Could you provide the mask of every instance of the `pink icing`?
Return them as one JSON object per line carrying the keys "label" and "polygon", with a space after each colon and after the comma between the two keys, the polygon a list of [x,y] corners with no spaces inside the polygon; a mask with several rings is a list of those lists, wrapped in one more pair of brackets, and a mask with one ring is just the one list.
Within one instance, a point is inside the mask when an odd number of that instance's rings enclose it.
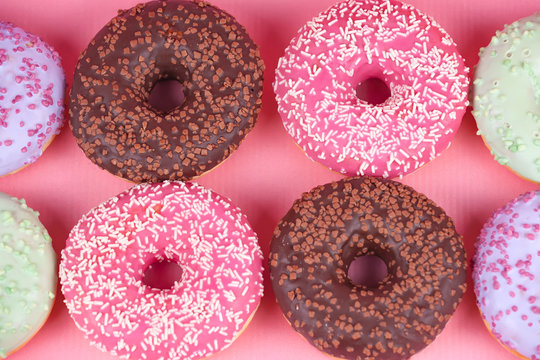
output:
{"label": "pink icing", "polygon": [[[196,184],[175,182],[138,185],[105,202],[85,215],[72,230],[62,253],[60,276],[65,302],[72,317],[77,325],[96,346],[119,356],[132,359],[200,359],[209,356],[230,345],[244,327],[258,305],[263,292],[262,277],[262,256],[255,234],[240,211],[225,198]],[[142,281],[144,271],[153,261],[176,261],[182,269],[181,279],[170,289],[160,290],[144,285]]]}
{"label": "pink icing", "polygon": [[57,52],[38,37],[27,33],[23,30],[11,24],[0,21],[0,76],[2,80],[0,84],[0,176],[14,171],[25,165],[32,163],[41,155],[43,146],[49,142],[54,134],[58,134],[63,123],[63,108],[65,84],[65,80],[60,58]]}
{"label": "pink icing", "polygon": [[[349,0],[338,3],[308,22],[291,42],[278,64],[274,86],[278,106],[285,128],[310,158],[333,170],[349,175],[368,175],[392,177],[408,173],[428,162],[448,146],[460,124],[467,105],[468,71],[452,39],[437,23],[411,6],[392,0]],[[356,88],[359,83],[370,78],[380,78],[390,87],[391,96],[380,105],[372,105],[356,97]]]}
{"label": "pink icing", "polygon": [[477,242],[473,275],[478,305],[486,322],[494,335],[502,344],[533,360],[540,360],[540,292],[540,230],[540,190],[522,195],[497,211],[484,226]]}

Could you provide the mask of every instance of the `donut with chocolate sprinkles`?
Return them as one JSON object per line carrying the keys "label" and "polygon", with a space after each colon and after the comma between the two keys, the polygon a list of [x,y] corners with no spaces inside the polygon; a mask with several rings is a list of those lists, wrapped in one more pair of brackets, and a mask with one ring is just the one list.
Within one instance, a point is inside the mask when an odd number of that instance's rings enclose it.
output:
{"label": "donut with chocolate sprinkles", "polygon": [[[110,173],[134,182],[154,182],[166,180],[188,180],[199,176],[215,167],[232,153],[254,126],[261,106],[264,65],[257,46],[233,16],[207,3],[177,0],[151,1],[121,12],[97,33],[79,59],[75,72],[69,107],[72,131],[78,144],[90,160]],[[183,103],[166,112],[153,108],[149,101],[150,94],[155,85],[162,80],[176,80],[182,85],[184,96]]]}
{"label": "donut with chocolate sprinkles", "polygon": [[[289,323],[315,347],[331,356],[348,359],[407,359],[428,345],[443,329],[461,300],[466,288],[467,261],[461,237],[456,231],[452,219],[432,201],[412,188],[397,182],[368,177],[346,179],[316,187],[298,199],[276,228],[272,241],[269,261],[271,282],[277,301]],[[375,286],[355,285],[347,275],[349,265],[360,256],[377,256],[385,262],[389,273]]]}

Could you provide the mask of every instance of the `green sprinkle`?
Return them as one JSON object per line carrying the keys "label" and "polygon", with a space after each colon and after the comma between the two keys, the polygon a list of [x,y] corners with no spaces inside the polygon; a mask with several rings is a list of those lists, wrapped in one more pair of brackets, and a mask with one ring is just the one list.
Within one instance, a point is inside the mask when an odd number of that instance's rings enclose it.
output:
{"label": "green sprinkle", "polygon": [[51,242],[52,240],[50,236],[47,232],[44,232],[43,235],[44,240],[47,242]]}
{"label": "green sprinkle", "polygon": [[509,161],[507,158],[500,156],[495,156],[495,160],[500,164],[502,165],[506,165]]}
{"label": "green sprinkle", "polygon": [[533,139],[533,144],[536,146],[540,147],[540,139],[535,139],[534,141]]}
{"label": "green sprinkle", "polygon": [[497,51],[493,50],[494,51],[491,51],[490,55],[491,57],[495,57],[497,55]]}
{"label": "green sprinkle", "polygon": [[2,210],[4,211],[0,211],[0,223],[6,225],[14,222],[14,220],[13,216],[11,212],[6,210]]}

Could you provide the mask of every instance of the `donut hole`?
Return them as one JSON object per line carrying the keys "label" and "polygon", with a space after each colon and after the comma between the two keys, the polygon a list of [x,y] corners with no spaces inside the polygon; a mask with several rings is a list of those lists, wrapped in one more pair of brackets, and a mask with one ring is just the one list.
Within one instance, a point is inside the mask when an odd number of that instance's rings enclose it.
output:
{"label": "donut hole", "polygon": [[142,281],[145,285],[155,289],[162,290],[174,288],[175,283],[180,281],[182,276],[182,269],[177,262],[170,260],[157,260],[150,264],[143,274],[143,279]]}
{"label": "donut hole", "polygon": [[379,257],[375,255],[364,255],[366,256],[361,256],[352,261],[348,269],[348,278],[355,286],[363,286],[371,288],[377,287],[377,285],[388,275],[388,269],[386,263]]}
{"label": "donut hole", "polygon": [[162,113],[167,113],[183,104],[185,99],[183,83],[175,79],[163,79],[156,82],[149,94],[148,102],[153,109]]}
{"label": "donut hole", "polygon": [[371,77],[359,83],[356,88],[356,94],[357,98],[366,102],[371,105],[378,105],[384,103],[391,95],[390,89],[386,83],[382,80],[376,77]]}

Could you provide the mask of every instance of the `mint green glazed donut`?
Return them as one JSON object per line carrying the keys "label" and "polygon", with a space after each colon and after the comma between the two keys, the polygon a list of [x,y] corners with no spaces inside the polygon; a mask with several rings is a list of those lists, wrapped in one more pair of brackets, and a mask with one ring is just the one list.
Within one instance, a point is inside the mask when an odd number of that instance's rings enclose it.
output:
{"label": "mint green glazed donut", "polygon": [[57,279],[56,260],[50,237],[38,218],[38,213],[27,206],[24,200],[20,200],[0,192],[0,359],[3,359],[26,343],[40,328],[47,318],[51,310],[55,296]]}
{"label": "mint green glazed donut", "polygon": [[494,157],[500,164],[505,165],[521,176],[534,182],[540,182],[540,11],[532,15],[505,26],[504,30],[496,32],[488,46],[480,50],[480,59],[476,69],[474,84],[474,115],[478,128],[478,134],[482,136]]}

